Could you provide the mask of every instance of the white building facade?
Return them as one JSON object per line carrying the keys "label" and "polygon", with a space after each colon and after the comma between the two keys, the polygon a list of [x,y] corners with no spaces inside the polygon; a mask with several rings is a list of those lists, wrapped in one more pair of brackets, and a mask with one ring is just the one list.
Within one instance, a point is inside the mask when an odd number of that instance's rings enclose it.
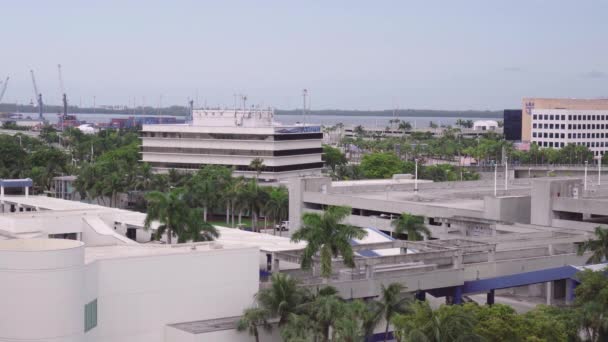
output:
{"label": "white building facade", "polygon": [[562,148],[569,144],[586,146],[594,153],[594,157],[599,158],[608,150],[608,110],[579,110],[557,109],[532,109],[532,136],[531,141],[542,147]]}
{"label": "white building facade", "polygon": [[298,176],[319,175],[322,167],[322,135],[320,126],[310,125],[295,125],[285,126],[275,122],[273,110],[255,110],[194,110],[192,124],[143,125],[141,133],[142,145],[141,149],[142,161],[149,163],[156,171],[162,172],[170,169],[187,170],[198,170],[201,166],[209,164],[233,167],[235,176],[254,177],[258,172],[249,166],[254,159],[262,159],[264,165],[258,178],[268,180],[277,180]]}

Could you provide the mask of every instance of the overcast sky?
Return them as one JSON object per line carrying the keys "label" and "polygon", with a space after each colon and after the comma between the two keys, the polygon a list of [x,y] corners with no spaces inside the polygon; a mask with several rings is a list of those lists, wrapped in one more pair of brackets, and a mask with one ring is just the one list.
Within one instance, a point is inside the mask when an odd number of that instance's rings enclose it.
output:
{"label": "overcast sky", "polygon": [[62,63],[65,85],[71,104],[91,105],[94,95],[98,104],[139,104],[158,105],[161,93],[164,104],[185,104],[188,97],[198,97],[199,104],[232,106],[234,93],[248,94],[249,103],[280,108],[300,108],[302,88],[309,88],[312,108],[369,109],[393,108],[462,109],[498,109],[519,107],[522,96],[581,97],[608,97],[608,0],[546,1],[525,0],[363,1],[263,1],[149,1],[54,1],[0,0],[0,78],[11,77],[4,102],[29,102],[33,97],[29,69],[35,70],[39,86],[47,103],[59,103],[57,64]]}

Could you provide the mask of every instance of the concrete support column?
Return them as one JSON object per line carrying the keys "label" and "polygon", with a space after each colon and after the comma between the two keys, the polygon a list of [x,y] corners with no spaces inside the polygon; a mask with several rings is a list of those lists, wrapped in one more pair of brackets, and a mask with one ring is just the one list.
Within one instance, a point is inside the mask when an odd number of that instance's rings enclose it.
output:
{"label": "concrete support column", "polygon": [[26,186],[25,189],[25,197],[28,198],[29,196],[29,187]]}
{"label": "concrete support column", "polygon": [[453,257],[453,267],[454,269],[458,269],[462,267],[463,257],[462,253],[461,251],[457,251],[455,255]]}
{"label": "concrete support column", "polygon": [[571,279],[566,279],[566,293],[565,298],[566,304],[570,304],[574,303],[575,295],[574,291],[576,287],[576,283],[575,280]]}
{"label": "concrete support column", "polygon": [[496,260],[496,250],[494,249],[490,249],[492,250],[488,251],[488,262],[495,262]]}
{"label": "concrete support column", "polygon": [[272,262],[273,262],[271,270],[274,272],[279,272],[280,270],[280,260],[275,256],[273,256],[273,258]]}
{"label": "concrete support column", "polygon": [[546,283],[546,303],[547,305],[551,305],[552,304],[553,296],[553,282],[551,281],[547,282]]}
{"label": "concrete support column", "polygon": [[461,286],[457,286],[454,288],[453,295],[453,304],[462,304],[462,288]]}
{"label": "concrete support column", "polygon": [[551,244],[549,244],[548,247],[548,255],[550,256],[554,255],[554,246]]}
{"label": "concrete support column", "polygon": [[495,301],[495,290],[493,289],[487,293],[487,302],[486,300],[487,305],[493,305]]}
{"label": "concrete support column", "polygon": [[373,276],[374,270],[374,266],[372,265],[365,265],[366,277],[366,279],[371,279]]}
{"label": "concrete support column", "polygon": [[272,262],[273,258],[272,254],[268,253],[266,255],[266,270],[270,272],[271,270],[272,272]]}

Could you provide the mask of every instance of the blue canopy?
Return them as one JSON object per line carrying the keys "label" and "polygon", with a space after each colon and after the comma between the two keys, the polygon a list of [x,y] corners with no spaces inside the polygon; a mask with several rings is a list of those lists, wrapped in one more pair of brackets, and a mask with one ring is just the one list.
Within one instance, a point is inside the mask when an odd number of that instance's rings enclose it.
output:
{"label": "blue canopy", "polygon": [[4,187],[5,188],[14,188],[31,187],[33,186],[33,182],[31,178],[28,178],[24,179],[0,179],[0,186]]}

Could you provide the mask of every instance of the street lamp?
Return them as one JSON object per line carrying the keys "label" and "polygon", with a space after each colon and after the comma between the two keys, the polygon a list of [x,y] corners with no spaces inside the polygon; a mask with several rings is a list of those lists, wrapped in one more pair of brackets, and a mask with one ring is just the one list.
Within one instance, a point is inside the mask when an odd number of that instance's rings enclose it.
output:
{"label": "street lamp", "polygon": [[584,189],[586,192],[587,188],[587,175],[588,161],[585,161],[584,174]]}
{"label": "street lamp", "polygon": [[508,159],[509,158],[505,157],[505,196],[508,189]]}
{"label": "street lamp", "polygon": [[418,160],[416,157],[415,162],[415,177],[414,190],[416,194],[418,191]]}
{"label": "street lamp", "polygon": [[600,155],[598,159],[598,188],[601,184],[601,167],[602,159],[602,155]]}
{"label": "street lamp", "polygon": [[497,197],[497,165],[498,167],[496,160],[494,163],[494,196]]}

